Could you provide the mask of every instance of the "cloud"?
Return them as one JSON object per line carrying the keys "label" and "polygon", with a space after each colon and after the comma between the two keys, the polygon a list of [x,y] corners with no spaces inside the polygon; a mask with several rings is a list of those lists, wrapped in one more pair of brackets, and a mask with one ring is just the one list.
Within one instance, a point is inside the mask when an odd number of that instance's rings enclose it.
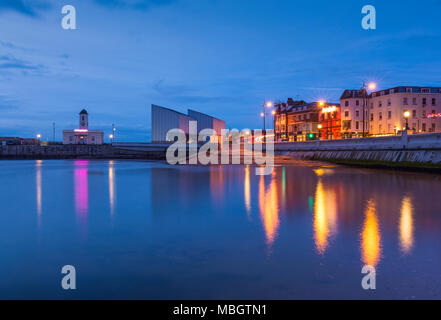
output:
{"label": "cloud", "polygon": [[38,11],[47,9],[51,7],[47,1],[43,0],[0,0],[0,12],[5,11],[15,11],[21,14],[34,17],[37,16]]}
{"label": "cloud", "polygon": [[15,101],[13,101],[10,99],[4,96],[1,96],[0,94],[0,110],[3,111],[10,110],[14,110],[18,109],[18,108]]}
{"label": "cloud", "polygon": [[0,69],[11,69],[32,70],[38,70],[43,68],[43,65],[34,65],[24,61],[15,58],[10,56],[0,56]]}
{"label": "cloud", "polygon": [[142,11],[150,9],[152,7],[167,5],[171,4],[177,0],[92,0],[96,3],[103,6],[114,8],[125,8],[138,10],[142,10]]}

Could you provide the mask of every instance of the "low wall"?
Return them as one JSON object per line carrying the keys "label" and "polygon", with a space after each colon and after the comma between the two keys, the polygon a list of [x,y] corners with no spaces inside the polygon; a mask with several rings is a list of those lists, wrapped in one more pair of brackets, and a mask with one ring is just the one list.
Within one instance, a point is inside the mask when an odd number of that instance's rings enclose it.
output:
{"label": "low wall", "polygon": [[357,139],[304,142],[284,143],[275,143],[275,154],[289,156],[297,159],[329,161],[339,163],[363,165],[409,167],[437,168],[441,168],[441,133],[436,133],[432,134],[407,135]]}
{"label": "low wall", "polygon": [[81,158],[86,159],[106,159],[110,158],[115,159],[119,158],[124,159],[165,159],[167,145],[145,144],[114,144],[112,145],[58,145],[48,146],[28,145],[30,146],[22,145],[0,146],[0,159],[77,159]]}

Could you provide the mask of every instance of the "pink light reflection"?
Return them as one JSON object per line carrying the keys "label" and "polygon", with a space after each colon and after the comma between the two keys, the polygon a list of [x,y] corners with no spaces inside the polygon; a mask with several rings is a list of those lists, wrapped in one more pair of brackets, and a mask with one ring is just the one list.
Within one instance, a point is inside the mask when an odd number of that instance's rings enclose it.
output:
{"label": "pink light reflection", "polygon": [[88,129],[74,129],[74,132],[79,133],[87,133],[88,131]]}
{"label": "pink light reflection", "polygon": [[78,215],[82,218],[86,217],[88,213],[88,160],[76,160],[74,163],[74,183],[75,205],[76,211]]}

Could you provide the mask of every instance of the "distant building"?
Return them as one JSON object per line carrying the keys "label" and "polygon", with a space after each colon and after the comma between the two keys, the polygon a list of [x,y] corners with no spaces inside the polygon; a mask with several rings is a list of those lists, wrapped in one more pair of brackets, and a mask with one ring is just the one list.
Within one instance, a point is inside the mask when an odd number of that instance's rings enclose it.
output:
{"label": "distant building", "polygon": [[202,130],[207,129],[213,129],[218,137],[222,134],[222,130],[225,130],[225,121],[216,118],[199,112],[194,110],[189,109],[188,111],[188,115],[197,121],[197,123],[198,135]]}
{"label": "distant building", "polygon": [[347,138],[362,137],[363,127],[363,104],[365,104],[365,126],[364,130],[366,136],[379,135],[394,135],[406,128],[406,119],[404,115],[407,110],[409,112],[408,125],[411,133],[441,132],[441,88],[437,87],[411,87],[400,86],[393,88],[373,92],[368,95],[362,90],[345,90],[340,99],[342,117],[342,137]]}
{"label": "distant building", "polygon": [[319,116],[319,122],[318,126],[319,130],[319,138],[322,140],[341,139],[341,128],[342,130],[341,121],[341,109],[340,105],[336,104],[327,104],[320,109]]}
{"label": "distant building", "polygon": [[18,137],[0,137],[0,145],[22,145],[23,143],[23,139]]}
{"label": "distant building", "polygon": [[152,112],[151,122],[152,134],[152,142],[168,142],[167,133],[172,129],[181,129],[188,137],[189,133],[189,121],[197,121],[198,134],[203,129],[214,129],[219,136],[222,129],[225,129],[225,122],[211,116],[192,110],[188,110],[188,115],[171,109],[155,105],[152,105],[151,113]]}
{"label": "distant building", "polygon": [[104,143],[104,132],[100,130],[89,130],[88,125],[88,113],[84,108],[79,115],[79,128],[71,130],[63,130],[63,144],[82,144],[95,145],[99,145]]}
{"label": "distant building", "polygon": [[418,133],[441,132],[441,87],[410,87],[401,86],[393,88],[374,92],[370,95],[369,104],[369,134],[374,135],[396,134],[399,131],[404,130],[406,125],[405,112],[409,111],[408,125],[411,133]]}
{"label": "distant building", "polygon": [[361,89],[359,90],[345,90],[342,95],[340,99],[341,111],[341,134],[342,138],[357,138],[362,137],[363,133],[363,104],[365,105],[364,112],[365,110],[364,120],[365,124],[364,128],[366,136],[369,131],[369,109],[368,111],[369,96],[366,91]]}
{"label": "distant building", "polygon": [[[319,133],[319,123],[322,122],[322,126],[326,125],[322,135],[327,138],[340,137],[340,128],[336,128],[340,125],[339,111],[339,104],[330,104],[323,102],[316,102],[308,103],[304,101],[298,101],[288,98],[287,103],[280,103],[275,105],[275,141],[290,141],[288,142],[298,141],[317,140]],[[320,120],[319,116],[327,116]],[[336,109],[331,112],[332,106]],[[325,111],[326,115],[322,112]]]}
{"label": "distant building", "polygon": [[39,139],[31,138],[10,137],[9,137],[0,137],[0,146],[3,145],[40,145],[40,143],[41,143]]}

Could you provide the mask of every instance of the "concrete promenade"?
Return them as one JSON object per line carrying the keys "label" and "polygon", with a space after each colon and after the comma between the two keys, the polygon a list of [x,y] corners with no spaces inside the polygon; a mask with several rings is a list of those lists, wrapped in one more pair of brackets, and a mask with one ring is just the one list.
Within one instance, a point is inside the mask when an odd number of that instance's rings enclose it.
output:
{"label": "concrete promenade", "polygon": [[161,160],[165,159],[168,144],[133,143],[115,143],[111,145],[55,145],[47,146],[25,145],[20,145],[0,146],[0,159],[89,159],[142,159]]}
{"label": "concrete promenade", "polygon": [[283,143],[275,143],[275,154],[287,156],[299,159],[310,160],[318,160],[349,164],[383,166],[435,168],[441,168],[441,133],[435,133],[431,134],[407,135],[356,139],[303,142]]}

